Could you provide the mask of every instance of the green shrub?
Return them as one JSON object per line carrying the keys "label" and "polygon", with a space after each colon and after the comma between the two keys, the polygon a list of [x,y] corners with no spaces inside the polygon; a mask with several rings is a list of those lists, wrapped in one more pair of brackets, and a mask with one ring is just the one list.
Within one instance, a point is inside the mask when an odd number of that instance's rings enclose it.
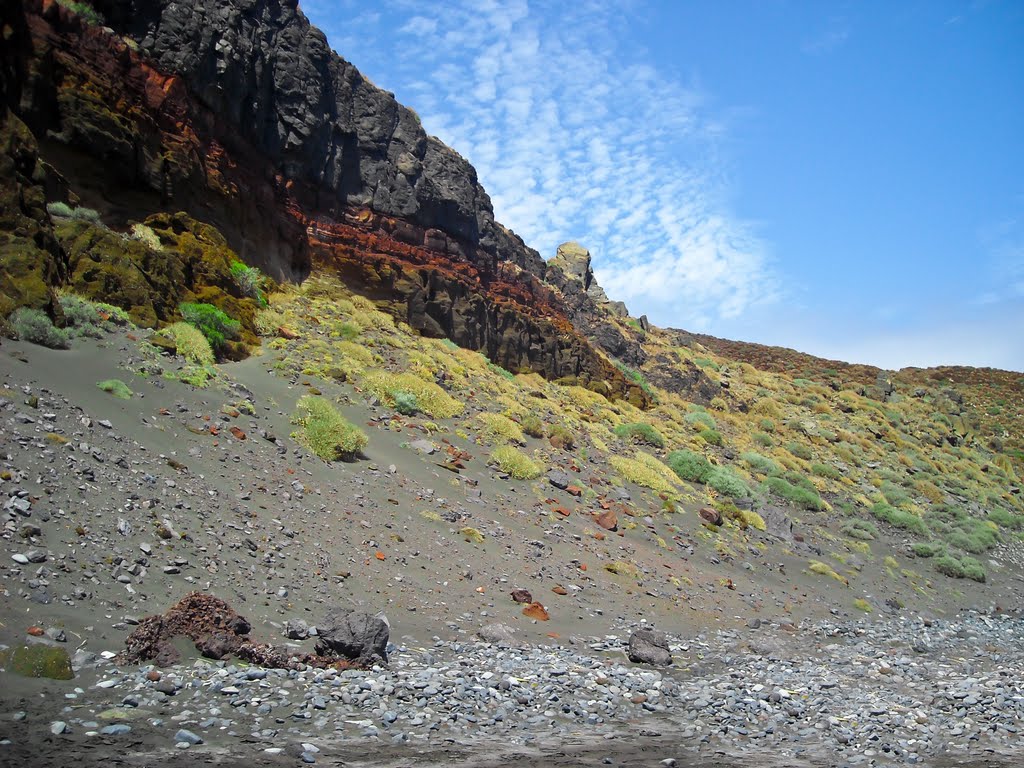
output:
{"label": "green shrub", "polygon": [[230,268],[232,278],[238,287],[242,296],[255,299],[261,307],[267,306],[262,289],[264,277],[260,270],[249,266],[240,261],[231,261]]}
{"label": "green shrub", "polygon": [[830,479],[837,480],[841,479],[843,475],[838,469],[833,466],[818,463],[814,463],[811,467],[812,474]]}
{"label": "green shrub", "polygon": [[930,558],[944,553],[944,547],[940,544],[932,542],[916,542],[911,545],[912,552],[917,556],[923,558]]}
{"label": "green shrub", "polygon": [[750,451],[742,453],[740,458],[752,468],[763,474],[781,474],[781,469],[775,461],[756,452]]}
{"label": "green shrub", "polygon": [[16,310],[8,319],[8,325],[12,329],[19,339],[55,349],[66,349],[69,345],[69,338],[66,331],[56,328],[48,316],[41,310],[23,307]]}
{"label": "green shrub", "polygon": [[694,364],[702,368],[706,367],[716,371],[720,371],[720,366],[709,358],[699,357],[693,359]]}
{"label": "green shrub", "polygon": [[618,425],[614,428],[614,434],[621,438],[630,440],[635,443],[643,444],[659,448],[663,448],[665,443],[664,439],[660,432],[649,424],[637,422]]}
{"label": "green shrub", "polygon": [[241,327],[239,322],[231,318],[222,310],[212,304],[187,302],[180,304],[179,309],[185,322],[197,328],[206,338],[215,353],[222,351],[225,347],[228,340],[237,338]]}
{"label": "green shrub", "polygon": [[934,567],[940,573],[953,578],[967,578],[983,584],[986,580],[986,575],[983,567],[979,561],[969,557],[959,559],[947,554],[934,558]]}
{"label": "green shrub", "polygon": [[490,371],[509,381],[515,381],[515,374],[508,370],[492,362],[488,362],[487,367]]}
{"label": "green shrub", "polygon": [[697,436],[703,440],[706,443],[710,445],[719,446],[723,445],[723,439],[721,434],[717,430],[711,429],[703,429],[699,431]]}
{"label": "green shrub", "polygon": [[291,435],[311,450],[324,461],[350,461],[357,457],[368,442],[367,436],[359,429],[344,418],[326,398],[308,395],[298,400],[296,413],[292,417],[292,422],[302,428]]}
{"label": "green shrub", "polygon": [[884,480],[881,486],[880,490],[888,503],[895,507],[903,506],[910,503],[911,498],[907,491],[889,480]]}
{"label": "green shrub", "polygon": [[530,437],[539,438],[544,437],[544,425],[540,418],[534,414],[531,413],[524,416],[521,420],[521,426],[524,433]]}
{"label": "green shrub", "polygon": [[763,432],[758,432],[753,434],[752,439],[754,443],[762,447],[768,448],[773,446],[774,442],[770,436]]}
{"label": "green shrub", "polygon": [[638,385],[641,389],[653,399],[656,399],[656,394],[651,386],[642,373],[617,361],[613,361],[617,368],[624,374],[626,378]]}
{"label": "green shrub", "polygon": [[926,517],[926,521],[930,529],[949,545],[974,554],[980,554],[994,548],[1000,540],[998,525],[992,519],[982,519],[973,517],[965,510],[948,505],[939,504],[932,507]]}
{"label": "green shrub", "polygon": [[418,402],[415,394],[404,391],[396,391],[393,396],[395,410],[400,414],[410,416],[414,415],[419,411]]}
{"label": "green shrub", "polygon": [[790,441],[785,444],[785,448],[794,456],[801,459],[810,461],[813,457],[813,453],[810,447],[805,444]]}
{"label": "green shrub", "polygon": [[94,302],[93,305],[102,318],[117,326],[126,326],[131,324],[130,316],[123,308],[102,302]]}
{"label": "green shrub", "polygon": [[179,322],[170,325],[160,330],[157,335],[173,341],[176,348],[176,352],[187,360],[201,366],[208,366],[214,363],[214,354],[210,344],[205,335],[196,327],[184,322]]}
{"label": "green shrub", "polygon": [[101,318],[99,313],[92,302],[73,294],[60,294],[59,299],[61,309],[64,314],[66,324],[77,329],[84,329],[92,327],[99,331],[98,327],[101,322]]}
{"label": "green shrub", "polygon": [[1013,514],[1002,508],[998,507],[991,509],[988,513],[988,519],[1000,526],[1009,530],[1019,530],[1024,529],[1024,515]]}
{"label": "green shrub", "polygon": [[542,466],[520,451],[509,445],[503,445],[492,450],[491,459],[501,471],[513,478],[529,480],[540,476],[544,470]]}
{"label": "green shrub", "polygon": [[895,527],[915,533],[921,536],[927,536],[929,532],[924,520],[909,512],[898,509],[885,502],[878,502],[872,506],[871,512],[874,517]]}
{"label": "green shrub", "polygon": [[103,16],[89,3],[82,0],[58,0],[59,4],[73,11],[94,26],[101,26],[104,22]]}
{"label": "green shrub", "polygon": [[53,217],[64,218],[71,218],[73,214],[73,209],[66,203],[58,201],[49,203],[46,206],[48,214]]}
{"label": "green shrub", "polygon": [[774,476],[766,478],[763,484],[764,489],[801,507],[812,510],[819,510],[824,509],[825,505],[816,491],[807,488],[801,485],[795,485],[784,477]]}
{"label": "green shrub", "polygon": [[689,425],[699,425],[708,429],[715,429],[717,425],[714,418],[706,412],[701,410],[688,413],[684,418],[685,423]]}
{"label": "green shrub", "polygon": [[707,477],[707,484],[723,495],[735,498],[750,496],[750,491],[743,479],[730,467],[714,467]]}
{"label": "green shrub", "polygon": [[840,529],[840,531],[851,538],[864,541],[874,540],[878,535],[878,528],[870,521],[862,519],[855,519],[844,522]]}
{"label": "green shrub", "polygon": [[127,385],[122,381],[118,379],[109,379],[97,383],[98,388],[113,395],[115,397],[127,400],[131,398],[133,393]]}
{"label": "green shrub", "polygon": [[670,452],[666,458],[666,463],[672,471],[682,479],[691,482],[706,483],[712,470],[712,466],[705,457],[695,452],[686,449]]}
{"label": "green shrub", "polygon": [[775,424],[774,420],[768,417],[764,417],[759,421],[759,425],[762,430],[767,433],[775,432]]}

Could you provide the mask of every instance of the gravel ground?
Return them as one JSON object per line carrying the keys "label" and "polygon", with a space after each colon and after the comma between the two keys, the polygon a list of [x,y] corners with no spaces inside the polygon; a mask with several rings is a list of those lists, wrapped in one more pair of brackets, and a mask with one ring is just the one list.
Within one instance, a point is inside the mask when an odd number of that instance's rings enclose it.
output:
{"label": "gravel ground", "polygon": [[484,643],[437,640],[430,648],[393,647],[389,666],[365,671],[269,670],[197,659],[160,671],[147,667],[119,667],[111,660],[82,651],[76,658],[80,676],[66,683],[30,681],[38,690],[22,689],[14,711],[3,711],[0,731],[10,764],[53,764],[43,758],[59,752],[81,763],[115,750],[127,765],[176,765],[186,754],[190,763],[391,765],[488,765],[513,761],[543,765],[649,765],[676,759],[678,765],[772,764],[801,765],[1011,765],[1023,755],[1017,730],[1024,726],[1024,622],[1017,618],[968,615],[957,621],[891,621],[868,624],[821,622],[794,632],[777,622],[673,643],[674,666],[657,669],[626,662],[624,637],[610,635],[576,647],[499,647]]}

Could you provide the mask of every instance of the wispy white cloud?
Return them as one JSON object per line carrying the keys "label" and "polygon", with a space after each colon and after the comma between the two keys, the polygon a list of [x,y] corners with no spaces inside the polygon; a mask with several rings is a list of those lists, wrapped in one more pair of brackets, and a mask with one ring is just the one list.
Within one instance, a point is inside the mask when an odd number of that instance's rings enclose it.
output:
{"label": "wispy white cloud", "polygon": [[804,40],[801,45],[802,52],[809,55],[823,55],[833,52],[845,44],[850,35],[850,29],[846,19],[839,17],[833,17],[828,22],[827,27],[816,34]]}
{"label": "wispy white cloud", "polygon": [[777,284],[768,265],[768,249],[751,222],[740,221],[730,210],[719,141],[727,116],[710,113],[700,88],[665,76],[626,43],[621,33],[622,4],[592,0],[576,3],[480,0],[431,3],[385,0],[379,7],[399,18],[405,8],[405,23],[369,29],[364,20],[356,31],[322,0],[302,5],[334,38],[337,33],[353,46],[339,51],[358,65],[364,62],[381,82],[419,112],[426,128],[469,159],[476,167],[500,220],[548,258],[563,240],[577,239],[591,250],[599,280],[613,298],[620,299],[672,326],[702,328],[720,318],[733,318],[777,296]]}

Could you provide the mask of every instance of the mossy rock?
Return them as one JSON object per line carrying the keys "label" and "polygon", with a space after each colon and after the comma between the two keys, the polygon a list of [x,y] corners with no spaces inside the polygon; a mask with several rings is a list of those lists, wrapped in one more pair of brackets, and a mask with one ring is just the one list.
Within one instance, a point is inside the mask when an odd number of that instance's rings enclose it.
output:
{"label": "mossy rock", "polygon": [[52,288],[60,283],[64,276],[64,263],[47,213],[44,187],[45,171],[39,159],[36,141],[25,124],[7,111],[0,119],[0,316],[5,316],[20,306],[44,309],[52,306]]}
{"label": "mossy rock", "polygon": [[26,677],[47,678],[61,680],[68,680],[74,677],[70,658],[66,650],[41,643],[22,646],[0,652],[0,661],[9,671]]}

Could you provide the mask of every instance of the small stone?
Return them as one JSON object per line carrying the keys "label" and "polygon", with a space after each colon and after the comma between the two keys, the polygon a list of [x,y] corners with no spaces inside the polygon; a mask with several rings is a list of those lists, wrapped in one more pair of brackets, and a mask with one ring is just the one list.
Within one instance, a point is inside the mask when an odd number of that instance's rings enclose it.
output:
{"label": "small stone", "polygon": [[176,732],[174,738],[175,742],[184,742],[190,745],[203,744],[203,739],[192,731],[185,729],[181,729]]}
{"label": "small stone", "polygon": [[65,733],[68,727],[66,722],[62,721],[53,721],[50,726],[50,732],[55,735],[59,735]]}

